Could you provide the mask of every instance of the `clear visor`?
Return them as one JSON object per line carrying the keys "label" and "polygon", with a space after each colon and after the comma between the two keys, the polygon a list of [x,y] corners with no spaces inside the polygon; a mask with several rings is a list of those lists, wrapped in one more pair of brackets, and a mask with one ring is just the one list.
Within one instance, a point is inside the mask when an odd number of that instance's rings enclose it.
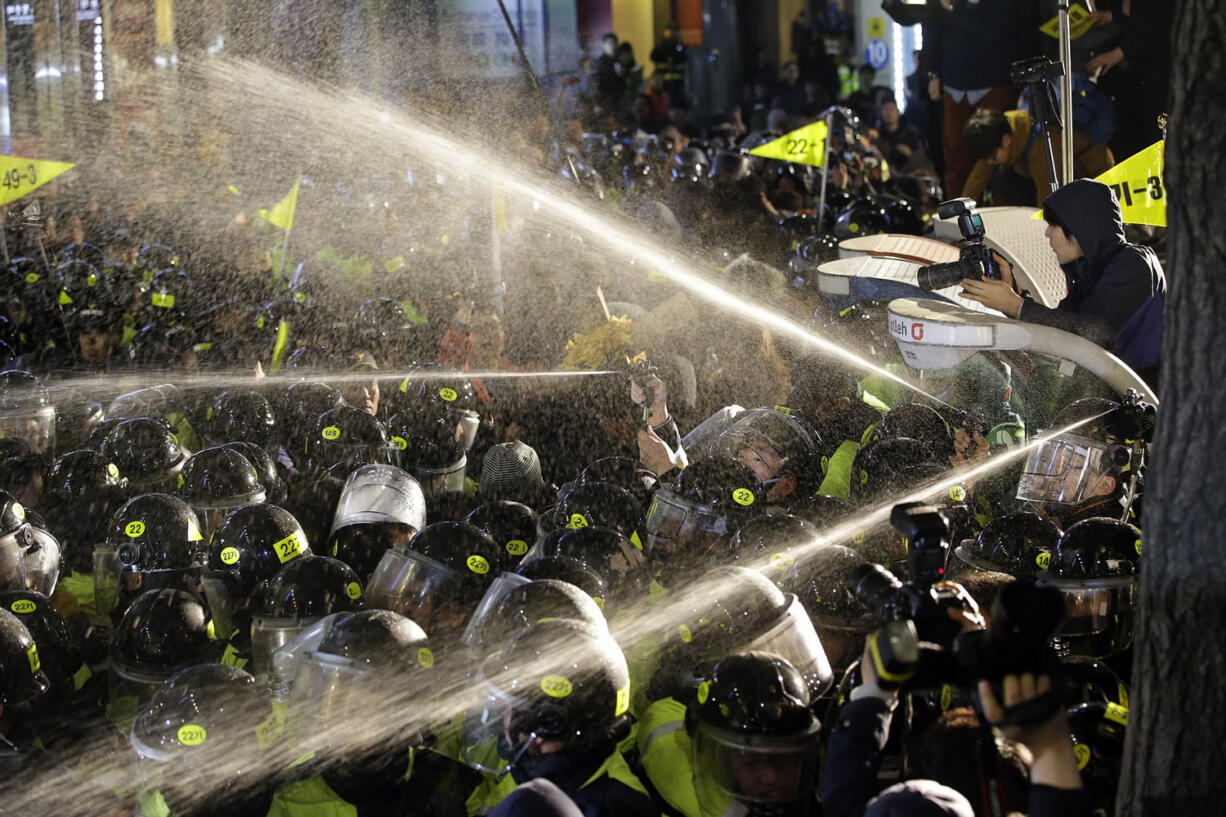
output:
{"label": "clear visor", "polygon": [[784,614],[777,623],[747,646],[747,650],[766,652],[784,658],[797,669],[806,680],[812,699],[819,697],[833,684],[833,671],[820,639],[813,624],[798,597],[789,593],[790,602]]}
{"label": "clear visor", "polygon": [[61,560],[61,551],[60,544],[52,534],[39,528],[31,528],[34,543],[25,551],[24,558],[26,589],[34,591],[49,597],[54,591],[60,574]]}
{"label": "clear visor", "polygon": [[26,571],[25,548],[18,539],[18,535],[27,529],[24,525],[17,533],[8,535],[0,539],[0,590],[7,592],[19,592],[26,589]]}
{"label": "clear visor", "polygon": [[276,660],[278,666],[277,675],[292,669],[292,685],[286,717],[286,729],[299,750],[322,752],[340,748],[352,751],[355,738],[370,740],[369,732],[356,736],[353,731],[353,724],[368,722],[370,714],[386,699],[386,689],[381,694],[377,688],[377,674],[356,664],[350,659],[326,653],[308,651],[285,663],[279,653]]}
{"label": "clear visor", "polygon": [[[803,734],[774,739],[756,738],[716,729],[700,722],[696,728],[692,749],[700,800],[709,799],[716,793],[743,803],[782,804],[797,802],[812,797],[817,765],[820,728],[815,719],[813,725]],[[718,807],[717,803],[702,803],[704,814],[710,807]]]}
{"label": "clear visor", "polygon": [[1019,481],[1016,497],[1020,500],[1064,504],[1077,504],[1087,499],[1089,490],[1095,486],[1101,478],[1112,474],[1116,469],[1112,461],[1112,453],[1119,446],[1112,446],[1087,438],[1074,435],[1065,435],[1044,442],[1030,453]]}
{"label": "clear visor", "polygon": [[420,531],[425,526],[426,516],[425,494],[422,487],[414,477],[400,468],[388,465],[364,465],[349,475],[338,502],[330,535],[347,525],[378,522],[399,522]]}
{"label": "clear visor", "polygon": [[251,664],[250,671],[259,679],[277,688],[279,683],[286,680],[278,678],[274,674],[273,656],[276,651],[286,645],[311,625],[315,619],[287,619],[255,617],[251,626]]}
{"label": "clear visor", "polygon": [[150,672],[131,667],[112,661],[109,673],[109,692],[110,710],[113,722],[116,715],[123,719],[122,728],[126,731],[141,709],[149,702],[160,687],[173,673],[169,672]]}
{"label": "clear visor", "polygon": [[426,497],[435,497],[443,494],[463,491],[467,462],[467,456],[463,455],[456,464],[442,468],[415,467],[414,472]]}
{"label": "clear visor", "polygon": [[713,536],[722,536],[726,531],[726,521],[723,516],[711,514],[708,508],[682,499],[666,489],[658,489],[645,517],[646,551],[650,557],[656,548],[668,549],[671,544],[685,542],[698,533]]}
{"label": "clear visor", "polygon": [[440,603],[447,595],[447,591],[457,580],[458,574],[443,564],[406,548],[398,547],[386,551],[372,575],[366,591],[367,598],[372,607],[390,610],[410,618],[429,633],[433,631],[433,619]]}
{"label": "clear visor", "polygon": [[481,689],[483,696],[482,702],[468,710],[465,714],[459,756],[460,761],[481,772],[499,777],[509,773],[535,735],[510,735],[512,739],[518,738],[519,749],[512,749],[507,739],[509,733],[513,731],[513,722],[514,700],[504,694],[488,681],[481,680]]}
{"label": "clear visor", "polygon": [[55,439],[55,410],[52,405],[32,409],[0,412],[0,438],[15,438],[23,440],[35,451],[49,458],[53,455]]}
{"label": "clear visor", "polygon": [[216,637],[221,640],[227,639],[235,632],[235,612],[237,608],[224,574],[211,574],[206,572],[201,578]]}
{"label": "clear visor", "polygon": [[530,583],[531,580],[518,574],[503,572],[494,581],[488,589],[470,618],[460,639],[460,644],[474,654],[481,652],[486,643],[485,632],[488,617],[494,612],[505,595],[517,587]]}
{"label": "clear visor", "polygon": [[95,606],[99,613],[107,614],[115,610],[118,604],[119,572],[119,564],[116,547],[108,545],[99,545],[93,549],[93,579],[95,598]]}
{"label": "clear visor", "polygon": [[1132,615],[1136,610],[1136,584],[1135,576],[1076,583],[1048,578],[1042,582],[1062,590],[1066,605],[1066,615],[1056,634],[1060,636],[1073,636],[1097,634],[1113,629],[1122,614]]}
{"label": "clear visor", "polygon": [[193,503],[191,507],[201,525],[202,541],[208,542],[217,528],[232,511],[250,504],[264,503],[267,497],[262,489],[246,496],[240,497],[231,497],[202,504]]}

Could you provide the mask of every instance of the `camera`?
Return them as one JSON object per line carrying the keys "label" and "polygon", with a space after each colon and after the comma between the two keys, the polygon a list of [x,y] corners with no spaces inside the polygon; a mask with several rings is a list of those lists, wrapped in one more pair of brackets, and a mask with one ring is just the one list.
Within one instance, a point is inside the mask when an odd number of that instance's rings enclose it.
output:
{"label": "camera", "polygon": [[1045,57],[1038,57],[1016,61],[1011,64],[1010,72],[1012,84],[1023,85],[1047,81],[1052,81],[1064,75],[1064,69],[1060,61]]}
{"label": "camera", "polygon": [[917,272],[918,285],[924,290],[933,291],[957,285],[963,279],[988,279],[999,280],[1001,276],[1000,269],[984,241],[985,233],[982,217],[978,212],[976,202],[964,197],[941,203],[938,208],[938,216],[943,219],[956,218],[962,238],[960,245],[960,256],[958,261],[921,266]]}
{"label": "camera", "polygon": [[654,394],[653,388],[647,382],[654,377],[658,378],[659,368],[646,358],[645,354],[641,354],[633,358],[627,360],[626,373],[632,381],[636,385],[643,391],[645,398],[641,405],[636,404],[636,408],[642,412],[638,418],[644,428],[649,425],[649,420]]}

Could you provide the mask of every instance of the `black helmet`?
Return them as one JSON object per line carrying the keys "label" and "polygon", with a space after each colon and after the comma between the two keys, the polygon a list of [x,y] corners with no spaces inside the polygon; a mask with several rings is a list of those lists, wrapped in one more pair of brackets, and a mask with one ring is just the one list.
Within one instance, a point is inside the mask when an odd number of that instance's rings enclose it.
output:
{"label": "black helmet", "polygon": [[445,493],[463,491],[467,457],[455,424],[447,418],[423,414],[414,409],[408,409],[397,414],[389,420],[392,447],[399,451],[399,463],[416,476],[427,496],[434,497]]}
{"label": "black helmet", "polygon": [[164,269],[155,274],[150,282],[149,293],[149,304],[154,308],[150,313],[155,322],[165,324],[181,320],[190,322],[192,315],[194,289],[191,277],[184,271],[173,269]]}
{"label": "black helmet", "polygon": [[858,197],[848,204],[835,221],[834,232],[838,239],[844,240],[861,236],[885,233],[890,230],[890,221],[885,209],[873,199],[865,197]]}
{"label": "black helmet", "polygon": [[726,657],[716,663],[709,679],[699,683],[695,698],[687,707],[687,722],[693,744],[696,793],[704,811],[714,813],[727,807],[729,798],[748,807],[765,805],[777,808],[811,799],[817,768],[821,726],[810,707],[812,699],[801,674],[785,660],[774,654],[758,651]]}
{"label": "black helmet", "polygon": [[1065,594],[1067,615],[1056,634],[1056,644],[1062,653],[1102,658],[1122,652],[1131,644],[1136,618],[1136,589],[1142,538],[1140,529],[1112,518],[1101,517],[1082,520],[1066,530],[1057,543],[1047,573],[1039,576],[1041,582],[1055,587]]}
{"label": "black helmet", "polygon": [[727,561],[760,571],[785,592],[797,592],[799,563],[804,558],[802,554],[816,544],[820,534],[814,526],[798,517],[787,515],[766,515],[750,520],[735,533],[729,544]]}
{"label": "black helmet", "polygon": [[1031,577],[1048,569],[1052,554],[1061,536],[1061,530],[1053,523],[1030,512],[1015,512],[992,520],[979,534],[976,540],[965,540],[953,550],[957,560],[976,570],[1003,572],[1018,578]]}
{"label": "black helmet", "polygon": [[528,581],[515,577],[518,581],[510,585],[504,582],[494,583],[472,617],[460,641],[467,647],[485,654],[507,647],[514,636],[541,621],[560,619],[579,621],[602,633],[608,633],[606,621],[600,608],[589,594],[578,587],[564,581],[552,580]]}
{"label": "black helmet", "polygon": [[114,549],[119,572],[146,572],[189,570],[203,566],[206,558],[206,547],[197,518],[189,506],[179,498],[165,494],[143,494],[128,501],[111,518],[105,546]]}
{"label": "black helmet", "polygon": [[[372,700],[388,700],[389,689],[397,707],[404,707],[418,690],[432,690],[435,659],[425,632],[414,621],[387,610],[365,610],[335,613],[319,620],[276,654],[277,678],[293,682],[285,723],[306,751],[364,754],[368,747],[407,746],[419,740],[420,728],[428,720],[423,713],[408,710],[408,717],[370,721]],[[360,736],[353,735],[348,727],[357,722],[367,723]]]}
{"label": "black helmet", "polygon": [[106,289],[106,282],[99,266],[81,259],[69,259],[59,265],[54,272],[54,280],[59,289],[58,302],[61,307],[76,306],[88,300],[99,300],[98,294]]}
{"label": "black helmet", "polygon": [[23,590],[27,588],[27,576],[26,553],[37,544],[33,527],[26,519],[26,512],[23,506],[11,495],[0,489],[0,590]]}
{"label": "black helmet", "polygon": [[256,470],[257,476],[265,493],[266,501],[275,504],[285,501],[287,492],[287,486],[277,470],[276,464],[268,452],[256,444],[244,441],[225,443],[222,447],[236,451],[244,456]]}
{"label": "black helmet", "polygon": [[291,513],[273,505],[261,503],[248,505],[231,511],[216,528],[209,543],[207,562],[202,579],[218,637],[227,637],[234,629],[234,611],[239,603],[251,599],[260,583],[272,579],[290,560],[312,553],[306,534]]}
{"label": "black helmet", "polygon": [[370,522],[347,525],[331,534],[327,550],[328,555],[342,561],[351,567],[364,579],[371,577],[386,552],[396,546],[406,544],[411,538],[412,534],[405,526],[390,522]]}
{"label": "black helmet", "polygon": [[482,504],[468,514],[464,521],[484,532],[505,548],[513,563],[519,561],[528,551],[536,536],[538,514],[525,504],[506,500],[499,500]]}
{"label": "black helmet", "polygon": [[[517,767],[535,737],[559,741],[569,749],[608,753],[624,734],[630,703],[630,681],[626,661],[617,643],[611,637],[574,620],[560,619],[535,623],[517,636],[507,648],[482,662],[479,679],[486,694],[486,703],[479,716],[466,719],[465,747],[489,746],[492,738],[511,741],[500,746],[500,758],[492,761],[463,750],[461,759],[478,769],[501,775]],[[504,726],[503,713],[510,709],[510,726]]]}
{"label": "black helmet", "polygon": [[733,457],[720,456],[701,459],[682,470],[671,485],[658,488],[644,521],[644,548],[654,567],[681,571],[701,562],[720,539],[730,535],[749,520],[765,512],[767,488],[753,470]]}
{"label": "black helmet", "polygon": [[397,413],[409,409],[415,409],[426,420],[445,418],[456,431],[454,438],[459,441],[466,452],[472,448],[480,421],[479,406],[475,390],[468,376],[456,370],[438,363],[426,363],[412,370],[388,398],[388,410]]}
{"label": "black helmet", "polygon": [[876,628],[876,620],[851,589],[851,579],[854,572],[867,562],[864,558],[849,548],[834,544],[821,547],[806,557],[801,564],[800,586],[797,593],[817,632],[835,673],[841,673],[863,654],[864,636]]}
{"label": "black helmet", "polygon": [[19,618],[7,609],[0,609],[0,706],[10,709],[23,702],[43,694],[51,687],[47,675],[42,671],[41,660],[36,644],[28,629]]}
{"label": "black helmet", "polygon": [[133,270],[142,272],[151,275],[157,272],[179,266],[179,255],[175,250],[163,244],[151,243],[141,247],[138,251]]}
{"label": "black helmet", "polygon": [[101,446],[101,453],[109,462],[114,463],[135,491],[171,490],[175,485],[176,478],[188,457],[188,452],[178,441],[171,428],[165,421],[151,418],[136,418],[122,421],[109,431]]}
{"label": "black helmet", "polygon": [[33,591],[0,592],[0,609],[14,614],[27,629],[37,646],[37,654],[42,670],[47,676],[52,693],[58,696],[65,696],[75,690],[74,676],[83,669],[83,660],[81,652],[74,640],[63,617],[47,596]]}
{"label": "black helmet", "polygon": [[56,442],[57,450],[61,452],[75,450],[84,446],[84,440],[102,419],[103,413],[101,403],[90,400],[78,391],[63,387],[52,387],[47,389],[48,395],[55,408]]}
{"label": "black helmet", "polygon": [[229,511],[242,506],[265,501],[265,493],[255,469],[245,456],[228,447],[218,446],[197,451],[188,459],[179,475],[179,494],[191,507],[203,524],[203,533],[207,539]]}
{"label": "black helmet", "polygon": [[636,459],[615,456],[598,459],[586,466],[579,476],[578,483],[609,483],[628,490],[644,509],[649,507],[655,490],[659,487],[659,479],[655,474],[647,469]]}
{"label": "black helmet", "polygon": [[97,269],[102,269],[105,263],[103,252],[96,244],[85,242],[69,244],[62,252],[62,257],[65,261],[72,260],[78,260],[83,261],[93,266]]}
{"label": "black helmet", "polygon": [[123,698],[134,699],[138,703],[150,700],[159,685],[179,669],[209,661],[214,651],[214,643],[210,637],[207,612],[201,602],[192,594],[183,590],[165,588],[145,592],[132,603],[115,630],[110,647],[110,695],[112,706],[118,706]]}
{"label": "black helmet", "polygon": [[206,413],[205,437],[215,445],[240,440],[250,442],[263,448],[273,444],[276,425],[276,418],[268,401],[259,392],[249,391],[227,391],[220,394]]}
{"label": "black helmet", "polygon": [[28,372],[14,370],[0,372],[0,437],[15,437],[23,439],[36,451],[50,457],[55,446],[55,410],[40,380]]}
{"label": "black helmet", "polygon": [[670,658],[681,672],[693,671],[701,664],[732,653],[758,650],[772,653],[788,658],[805,679],[816,699],[833,683],[833,674],[819,638],[802,604],[794,594],[782,592],[762,574],[745,568],[731,566],[717,568],[701,576],[683,591],[682,620],[669,634]]}
{"label": "black helmet", "polygon": [[608,589],[608,599],[616,609],[636,603],[646,597],[650,587],[651,575],[647,560],[628,538],[612,528],[588,527],[570,530],[562,529],[560,536],[543,540],[535,557],[547,557],[553,555],[571,556],[597,570]]}
{"label": "black helmet", "polygon": [[314,431],[306,440],[306,453],[313,468],[320,471],[327,470],[339,465],[349,470],[364,463],[389,463],[391,450],[385,428],[375,417],[357,408],[345,406],[324,412],[315,422]]}
{"label": "black helmet", "polygon": [[82,573],[92,572],[93,546],[105,538],[109,520],[128,498],[127,483],[116,466],[94,451],[83,450],[66,453],[53,463],[44,482],[42,507],[56,511],[47,515],[48,529],[60,542],[68,569]]}
{"label": "black helmet", "polygon": [[1129,709],[1118,705],[1096,702],[1081,704],[1067,710],[1068,724],[1073,743],[1073,751],[1080,777],[1094,807],[1094,814],[1113,815],[1119,779],[1121,773]]}
{"label": "black helmet", "polygon": [[303,555],[288,562],[264,585],[259,588],[251,627],[252,669],[257,676],[266,675],[273,670],[272,655],[279,648],[286,644],[319,619],[332,613],[359,610],[367,608],[360,578],[351,568],[338,560],[320,555]]}
{"label": "black helmet", "polygon": [[638,531],[643,525],[643,508],[630,492],[611,483],[593,482],[583,482],[576,484],[559,498],[555,511],[564,522],[565,528],[576,529],[591,526],[612,528],[628,538],[640,550],[642,546]]}
{"label": "black helmet", "polygon": [[805,237],[799,241],[796,247],[796,253],[809,267],[814,268],[824,263],[839,259],[838,239],[828,233]]}
{"label": "black helmet", "polygon": [[344,406],[345,402],[342,393],[320,382],[296,383],[286,388],[278,402],[276,415],[280,418],[284,433],[286,449],[296,455],[304,451],[310,434],[314,430],[316,422],[323,413]]}
{"label": "black helmet", "polygon": [[580,588],[591,597],[599,609],[606,611],[607,585],[599,571],[581,559],[570,556],[553,555],[522,562],[516,569],[517,574],[531,581],[555,580],[565,582]]}
{"label": "black helmet", "polygon": [[[1016,497],[1022,500],[1060,506],[1076,505],[1099,496],[1109,495],[1118,490],[1121,476],[1131,460],[1127,447],[1077,433],[1064,433],[1042,441],[1030,451],[1018,482]],[[1107,436],[1107,431],[1102,432],[1098,436]]]}
{"label": "black helmet", "polygon": [[917,477],[933,466],[939,465],[930,449],[918,440],[902,437],[893,437],[875,442],[861,448],[853,459],[851,479],[851,498],[856,504],[862,506],[913,490],[922,481]]}
{"label": "black helmet", "polygon": [[908,438],[917,440],[926,445],[938,462],[945,462],[955,453],[953,437],[944,419],[933,408],[917,403],[903,403],[893,408],[882,417],[876,429],[874,439],[899,438]]}
{"label": "black helmet", "polygon": [[720,435],[717,447],[720,453],[736,458],[750,466],[768,486],[794,481],[790,490],[776,491],[780,496],[813,493],[821,480],[820,461],[821,438],[801,417],[774,409],[760,408],[746,411],[737,416],[733,423]]}
{"label": "black helmet", "polygon": [[176,671],[158,687],[145,707],[134,720],[129,738],[132,749],[142,760],[143,785],[156,789],[175,813],[190,813],[203,806],[216,807],[229,786],[239,781],[270,742],[268,727],[275,722],[269,691],[242,669],[220,664],[201,664]]}
{"label": "black helmet", "polygon": [[490,585],[510,564],[510,557],[503,546],[475,527],[463,522],[446,521],[428,525],[406,545],[386,552],[371,578],[369,589],[372,605],[404,614],[421,624],[432,636],[460,629],[474,606],[479,602]]}

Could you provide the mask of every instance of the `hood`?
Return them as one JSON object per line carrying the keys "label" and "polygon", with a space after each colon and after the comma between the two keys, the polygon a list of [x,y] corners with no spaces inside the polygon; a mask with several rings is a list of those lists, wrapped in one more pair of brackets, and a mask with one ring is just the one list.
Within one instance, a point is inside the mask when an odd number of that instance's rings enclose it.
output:
{"label": "hood", "polygon": [[1126,243],[1121,213],[1118,202],[1110,187],[1102,183],[1088,179],[1078,179],[1054,192],[1044,202],[1044,209],[1066,226],[1080,245],[1086,259],[1095,266],[1100,266],[1103,261]]}
{"label": "hood", "polygon": [[957,791],[931,780],[910,780],[888,788],[868,804],[864,813],[866,817],[973,817],[974,811],[965,797]]}

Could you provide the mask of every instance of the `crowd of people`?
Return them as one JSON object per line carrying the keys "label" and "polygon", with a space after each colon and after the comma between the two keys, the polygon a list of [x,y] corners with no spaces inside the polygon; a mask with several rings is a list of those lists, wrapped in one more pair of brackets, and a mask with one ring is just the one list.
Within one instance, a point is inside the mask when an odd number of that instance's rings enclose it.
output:
{"label": "crowd of people", "polygon": [[[865,71],[858,95],[833,108],[820,54],[753,88],[754,104],[700,125],[675,103],[675,38],[667,32],[646,93],[628,45],[607,37],[580,107],[556,118],[519,113],[502,148],[556,190],[602,208],[729,292],[802,323],[849,353],[833,357],[742,317],[705,314],[669,276],[599,250],[589,236],[480,181],[417,166],[373,179],[356,156],[330,156],[299,180],[292,231],[270,201],[215,172],[154,174],[146,188],[100,196],[102,167],[82,167],[7,208],[0,358],[0,811],[177,817],[192,815],[684,815],[1111,814],[1127,725],[1146,460],[1155,407],[1047,354],[983,351],[915,382],[889,332],[884,302],[832,300],[816,288],[817,266],[838,256],[838,240],[880,232],[927,235],[942,192],[928,143]],[[1082,179],[1044,198],[1048,240],[1070,286],[1058,309],[1037,304],[1011,278],[963,280],[963,294],[1009,317],[1071,331],[1111,350],[1153,383],[1165,280],[1158,254],[1128,241],[1110,188]],[[827,170],[753,156],[749,150],[820,118],[832,123]],[[1013,110],[969,118],[968,142],[1008,153],[1022,127]]]}

